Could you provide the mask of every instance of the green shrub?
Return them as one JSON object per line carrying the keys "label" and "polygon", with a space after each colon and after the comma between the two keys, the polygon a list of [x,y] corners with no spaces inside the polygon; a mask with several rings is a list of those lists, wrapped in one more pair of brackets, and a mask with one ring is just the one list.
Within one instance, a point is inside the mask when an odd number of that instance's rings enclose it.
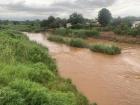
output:
{"label": "green shrub", "polygon": [[83,48],[87,46],[84,40],[77,38],[73,39],[72,39],[69,41],[69,45],[73,47],[76,47]]}
{"label": "green shrub", "polygon": [[85,30],[86,33],[85,34],[89,37],[98,37],[99,36],[99,32],[95,30]]}
{"label": "green shrub", "polygon": [[74,29],[81,29],[85,28],[85,25],[81,24],[75,24],[74,26],[73,24],[71,28]]}
{"label": "green shrub", "polygon": [[[79,98],[83,96],[78,94],[79,93],[71,83],[70,81],[65,80],[61,80],[58,74],[57,73],[57,69],[55,63],[55,62],[50,56],[48,53],[48,49],[45,48],[40,45],[35,43],[36,42],[30,42],[29,39],[22,34],[16,31],[6,30],[5,29],[0,31],[0,51],[1,49],[0,58],[0,105],[81,105],[80,102],[85,102],[86,98]],[[56,87],[55,81],[59,81],[57,86]],[[79,102],[78,99],[82,99]]]}
{"label": "green shrub", "polygon": [[105,53],[111,55],[120,54],[121,53],[121,49],[120,48],[113,45],[107,45],[98,44],[94,45],[91,45],[90,48],[91,51]]}
{"label": "green shrub", "polygon": [[47,66],[41,63],[37,63],[39,64],[27,65],[20,64],[16,65],[12,65],[0,64],[0,79],[1,85],[6,85],[11,81],[12,81],[17,78],[19,79],[23,79],[30,80],[36,82],[43,83],[47,83],[47,82],[55,79],[55,77],[54,73],[50,70],[49,70]]}
{"label": "green shrub", "polygon": [[48,64],[48,68],[51,70],[52,70],[56,71],[56,67],[55,62],[49,55],[48,53],[48,49],[45,48],[39,45],[34,42],[29,42],[28,38],[26,37],[22,34],[18,35],[18,33],[14,34],[14,31],[13,34],[9,33],[9,31],[5,32],[6,31],[2,32],[4,31],[0,32],[0,51],[1,49],[0,57],[0,61],[2,62],[11,63],[18,62],[16,61],[23,63],[30,63],[28,62],[36,63],[41,62],[47,64]]}
{"label": "green shrub", "polygon": [[55,34],[63,36],[68,36],[71,31],[70,29],[60,28],[59,28],[55,30],[54,33]]}
{"label": "green shrub", "polygon": [[71,36],[74,37],[84,38],[91,37],[95,37],[99,36],[99,32],[94,30],[86,30],[83,29],[79,30],[72,30],[72,32]]}
{"label": "green shrub", "polygon": [[84,38],[91,37],[95,37],[99,36],[99,32],[95,30],[81,29],[71,29],[59,28],[61,29],[56,29],[54,32],[54,34],[61,36],[64,36],[78,38]]}
{"label": "green shrub", "polygon": [[54,36],[52,35],[48,37],[48,40],[60,43],[65,43],[65,42],[64,38],[60,36],[55,36],[57,35]]}
{"label": "green shrub", "polygon": [[29,104],[30,105],[76,105],[77,101],[75,95],[71,92],[64,93],[59,91],[52,92],[47,89],[44,87],[38,84],[34,83],[30,81],[21,80],[17,80],[15,81],[10,84],[11,88],[17,91],[23,95],[21,96],[25,98],[25,102]]}
{"label": "green shrub", "polygon": [[25,104],[25,100],[23,99],[21,94],[18,92],[17,92],[14,90],[7,87],[3,88],[1,88],[0,91],[0,105],[28,105],[26,104]]}
{"label": "green shrub", "polygon": [[40,105],[47,104],[49,100],[47,98],[46,94],[48,91],[49,90],[44,87],[36,83],[29,81],[25,80],[21,80],[20,79],[16,80],[12,82],[11,82],[9,86],[13,89],[23,95],[21,96],[26,100],[24,101],[30,105]]}
{"label": "green shrub", "polygon": [[118,27],[114,29],[114,31],[116,34],[123,35],[127,35],[135,37],[139,35],[140,35],[140,27],[132,28],[126,25],[125,25],[121,24],[123,25],[117,26]]}
{"label": "green shrub", "polygon": [[61,78],[58,79],[52,82],[49,82],[47,85],[50,90],[54,90],[58,91],[67,92],[72,91],[76,93],[77,91],[76,87],[73,85],[72,86],[71,80],[67,79],[68,80],[65,80]]}

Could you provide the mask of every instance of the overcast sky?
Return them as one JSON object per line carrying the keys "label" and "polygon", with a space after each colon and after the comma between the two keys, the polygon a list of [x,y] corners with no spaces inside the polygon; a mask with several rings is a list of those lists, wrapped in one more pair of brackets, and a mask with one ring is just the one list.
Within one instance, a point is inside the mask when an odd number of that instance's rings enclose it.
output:
{"label": "overcast sky", "polygon": [[0,0],[0,19],[16,19],[20,20],[31,19],[44,19],[51,15],[55,16],[56,17],[68,17],[71,13],[75,12],[82,13],[85,17],[89,18],[93,18],[97,17],[98,11],[102,8],[108,8],[112,13],[112,14],[114,17],[119,16],[130,16],[128,15],[135,16],[140,16],[140,0]]}

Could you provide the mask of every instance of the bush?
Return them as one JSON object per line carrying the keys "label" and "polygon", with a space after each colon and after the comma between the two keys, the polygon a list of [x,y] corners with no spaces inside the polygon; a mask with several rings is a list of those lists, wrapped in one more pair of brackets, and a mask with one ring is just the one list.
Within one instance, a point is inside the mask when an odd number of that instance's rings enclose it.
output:
{"label": "bush", "polygon": [[79,29],[71,29],[59,28],[61,29],[56,29],[54,32],[54,34],[62,36],[72,37],[77,38],[84,38],[91,37],[95,37],[99,36],[99,32],[95,30]]}
{"label": "bush", "polygon": [[98,44],[96,45],[91,45],[90,48],[91,51],[105,53],[111,55],[120,54],[121,53],[121,49],[113,45],[104,45]]}
{"label": "bush", "polygon": [[0,36],[1,40],[0,41],[0,51],[1,49],[0,57],[0,61],[2,62],[11,63],[18,62],[16,61],[23,63],[30,63],[28,62],[36,63],[41,62],[47,64],[48,64],[48,68],[52,70],[56,71],[56,67],[55,62],[49,55],[48,53],[48,49],[45,48],[37,44],[34,43],[36,42],[29,42],[28,38],[23,35],[24,34],[19,34],[14,32],[10,33],[12,32],[6,31],[4,29],[4,33],[3,31],[0,32]]}
{"label": "bush", "polygon": [[64,38],[60,36],[55,36],[57,35],[54,36],[52,35],[48,37],[48,40],[60,43],[65,43],[65,42]]}
{"label": "bush", "polygon": [[0,105],[26,105],[25,102],[25,101],[22,97],[22,95],[18,92],[16,92],[16,91],[9,88],[10,87],[6,87],[1,89],[0,90]]}
{"label": "bush", "polygon": [[45,64],[39,63],[31,65],[25,65],[21,64],[17,65],[12,65],[0,64],[0,79],[1,85],[8,85],[9,82],[15,80],[16,78],[20,79],[24,79],[29,80],[36,82],[43,83],[43,84],[53,80],[56,78],[54,73],[50,70],[48,68]]}
{"label": "bush", "polygon": [[99,32],[95,30],[85,30],[86,35],[89,37],[98,37],[99,36]]}
{"label": "bush", "polygon": [[54,33],[54,34],[63,36],[67,36],[71,31],[70,29],[63,28],[59,28],[55,30]]}
{"label": "bush", "polygon": [[77,38],[76,39],[72,39],[69,41],[69,45],[73,47],[77,47],[82,48],[86,47],[86,44],[84,40]]}
{"label": "bush", "polygon": [[48,91],[46,88],[36,83],[29,81],[25,80],[21,80],[20,79],[16,80],[10,83],[10,87],[21,94],[22,94],[22,97],[26,100],[24,101],[30,105],[40,105],[47,104],[49,100],[47,98],[46,94]]}
{"label": "bush", "polygon": [[75,24],[74,26],[73,24],[71,28],[74,29],[81,29],[85,28],[85,25],[81,24]]}
{"label": "bush", "polygon": [[135,37],[139,35],[140,35],[140,27],[132,28],[126,25],[122,24],[123,25],[116,26],[118,27],[114,29],[114,31],[116,34],[123,35],[129,35]]}
{"label": "bush", "polygon": [[140,26],[139,26],[135,28],[131,28],[128,32],[128,35],[134,36],[135,37],[140,35]]}
{"label": "bush", "polygon": [[[82,97],[71,83],[72,82],[66,82],[60,79],[59,75],[57,73],[57,69],[55,63],[55,62],[50,56],[48,53],[48,49],[45,48],[40,45],[39,45],[34,42],[30,42],[27,37],[26,37],[22,34],[18,32],[9,30],[1,30],[0,33],[0,51],[1,49],[0,58],[0,105],[81,105],[79,103],[87,99],[82,98],[80,102],[78,101],[79,97]],[[50,86],[55,87],[54,83],[56,82],[54,81],[59,81],[59,85],[60,89],[56,87],[51,89],[50,88],[49,84],[54,84]]]}
{"label": "bush", "polygon": [[10,84],[11,88],[17,91],[22,94],[22,97],[24,97],[27,104],[28,103],[30,105],[77,105],[77,101],[75,95],[71,92],[64,93],[64,92],[57,91],[53,92],[54,91],[49,91],[44,87],[38,84],[34,83],[30,81],[22,80],[16,80]]}

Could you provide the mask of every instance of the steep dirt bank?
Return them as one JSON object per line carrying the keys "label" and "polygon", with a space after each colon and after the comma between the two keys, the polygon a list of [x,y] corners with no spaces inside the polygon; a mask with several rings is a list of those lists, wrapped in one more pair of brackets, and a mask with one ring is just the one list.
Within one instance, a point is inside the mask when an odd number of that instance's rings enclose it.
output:
{"label": "steep dirt bank", "polygon": [[[128,35],[127,36],[125,35],[116,35],[114,32],[111,31],[107,32],[101,32],[100,34],[101,36],[97,38],[100,39],[112,41],[119,42],[129,43],[140,44],[140,37],[132,37]],[[90,37],[90,39],[91,39],[91,38]]]}

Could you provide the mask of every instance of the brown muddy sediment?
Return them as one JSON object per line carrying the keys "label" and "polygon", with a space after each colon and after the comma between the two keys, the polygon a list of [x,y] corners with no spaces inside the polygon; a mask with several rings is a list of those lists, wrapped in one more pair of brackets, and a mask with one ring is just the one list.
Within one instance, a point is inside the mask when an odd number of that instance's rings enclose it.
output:
{"label": "brown muddy sediment", "polygon": [[[70,78],[77,87],[91,102],[95,102],[95,101],[100,105],[140,105],[140,45],[122,44],[118,44],[119,46],[123,48],[122,53],[123,54],[112,56],[98,53],[94,53],[90,51],[87,49],[82,49],[69,47],[62,44],[58,44],[53,42],[48,41],[46,37],[42,34],[28,33],[26,33],[30,40],[32,40],[37,42],[49,48],[50,53],[57,61],[58,66],[60,75],[66,78]],[[98,42],[107,43],[102,40],[90,40],[90,42]]]}

